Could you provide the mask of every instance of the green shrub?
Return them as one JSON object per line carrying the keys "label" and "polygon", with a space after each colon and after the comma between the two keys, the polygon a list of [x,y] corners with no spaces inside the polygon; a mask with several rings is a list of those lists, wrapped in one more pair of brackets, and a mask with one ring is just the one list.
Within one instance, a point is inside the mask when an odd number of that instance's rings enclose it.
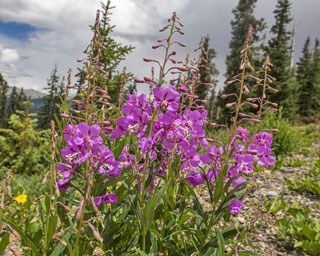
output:
{"label": "green shrub", "polygon": [[269,112],[265,118],[260,122],[259,126],[260,130],[264,128],[271,129],[278,129],[279,131],[274,135],[273,142],[273,152],[277,158],[281,155],[285,154],[289,154],[289,153],[298,151],[304,144],[303,140],[298,131],[296,131],[287,119],[283,118],[283,110],[281,107],[277,113]]}
{"label": "green shrub", "polygon": [[277,220],[276,222],[279,227],[279,234],[289,243],[293,243],[294,248],[301,248],[303,251],[312,255],[320,255],[320,219],[317,219],[309,217],[310,209],[306,207],[302,207],[297,201],[293,204],[289,204],[284,201],[283,197],[279,197],[270,205],[269,212],[276,213],[280,211],[284,211],[288,216],[282,218]]}
{"label": "green shrub", "polygon": [[312,170],[308,171],[305,176],[301,177],[298,178],[300,179],[285,179],[285,182],[289,189],[297,191],[307,192],[320,196],[320,158],[313,163],[313,167]]}
{"label": "green shrub", "polygon": [[35,129],[37,120],[33,118],[34,114],[30,114],[26,112],[18,111],[18,114],[11,115],[9,122],[9,129],[0,129],[0,168],[5,170],[10,169],[14,173],[24,174],[26,175],[35,174],[47,169],[51,158],[50,134],[49,130],[37,131]]}

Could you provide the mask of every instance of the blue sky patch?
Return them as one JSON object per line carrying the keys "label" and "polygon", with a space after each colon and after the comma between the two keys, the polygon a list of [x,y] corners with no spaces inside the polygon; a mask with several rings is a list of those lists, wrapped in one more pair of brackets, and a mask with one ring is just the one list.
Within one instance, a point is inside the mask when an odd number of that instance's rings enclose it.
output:
{"label": "blue sky patch", "polygon": [[1,22],[0,20],[0,34],[3,34],[9,38],[21,41],[26,41],[31,33],[36,31],[36,28],[30,25],[25,23],[9,22]]}

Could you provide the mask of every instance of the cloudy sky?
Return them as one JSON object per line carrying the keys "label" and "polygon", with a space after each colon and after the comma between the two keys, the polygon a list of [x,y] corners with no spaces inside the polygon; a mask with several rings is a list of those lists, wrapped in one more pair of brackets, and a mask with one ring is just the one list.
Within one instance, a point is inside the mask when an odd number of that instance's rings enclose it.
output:
{"label": "cloudy sky", "polygon": [[[82,52],[90,40],[91,34],[88,26],[94,22],[96,10],[100,7],[100,0],[0,0],[0,72],[11,85],[40,90],[46,86],[46,80],[55,64],[57,64],[60,75],[65,75],[69,68],[76,70],[77,64],[76,60],[83,57]],[[181,56],[193,51],[197,46],[201,36],[208,34],[210,38],[210,45],[217,51],[218,55],[215,61],[220,71],[220,87],[223,79],[225,57],[228,52],[228,43],[230,39],[230,22],[233,17],[231,11],[237,4],[237,0],[146,0],[113,0],[112,4],[116,7],[111,18],[111,23],[116,26],[114,36],[117,41],[134,46],[135,50],[128,57],[125,64],[128,70],[139,76],[147,76],[150,71],[150,66],[141,61],[143,57],[150,57],[161,56],[160,52],[152,51],[151,46],[160,35],[157,30],[166,23],[167,19],[175,10],[185,26],[186,35],[180,40],[188,45],[181,52]],[[295,62],[298,58],[304,42],[308,34],[313,39],[320,36],[319,21],[320,0],[292,0],[292,13],[297,23],[296,36],[296,47]],[[277,0],[258,0],[256,11],[256,17],[265,17],[269,30],[273,23],[273,12]]]}

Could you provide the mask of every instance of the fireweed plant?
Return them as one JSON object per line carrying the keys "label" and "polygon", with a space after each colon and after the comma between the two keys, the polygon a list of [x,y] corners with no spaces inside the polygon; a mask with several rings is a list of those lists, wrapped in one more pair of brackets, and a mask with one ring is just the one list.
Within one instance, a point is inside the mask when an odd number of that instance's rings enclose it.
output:
{"label": "fireweed plant", "polygon": [[[53,130],[54,160],[52,182],[53,186],[45,201],[48,219],[54,219],[54,228],[47,237],[44,248],[40,246],[38,250],[45,255],[92,255],[99,252],[104,255],[145,255],[149,254],[170,255],[226,255],[225,248],[229,247],[229,254],[233,255],[237,248],[243,229],[234,216],[241,214],[241,209],[244,205],[243,198],[247,190],[247,179],[254,170],[255,165],[272,166],[275,160],[271,153],[272,135],[264,131],[251,135],[248,130],[238,124],[248,121],[259,122],[266,92],[265,79],[256,78],[248,73],[252,68],[250,61],[252,34],[250,27],[241,55],[242,63],[240,68],[241,74],[236,76],[230,83],[239,83],[239,90],[231,95],[226,95],[222,97],[235,97],[235,101],[227,106],[234,109],[233,125],[228,144],[223,144],[205,136],[207,112],[194,93],[196,86],[210,86],[200,83],[199,62],[207,57],[200,41],[197,58],[193,60],[189,57],[182,61],[177,61],[175,48],[186,46],[175,38],[183,34],[183,25],[175,13],[168,20],[168,24],[159,31],[169,35],[158,40],[152,48],[164,51],[164,61],[147,58],[143,58],[145,62],[154,64],[151,77],[136,78],[134,82],[149,84],[150,94],[128,94],[126,100],[120,109],[108,102],[108,89],[101,87],[99,82],[108,74],[99,58],[103,49],[98,12],[95,25],[93,38],[86,52],[88,56],[84,62],[84,69],[79,72],[81,83],[72,85],[69,75],[67,90],[76,89],[83,96],[73,100],[73,109],[65,102],[61,107],[63,120],[57,120],[57,127],[62,130],[63,139]],[[247,78],[262,82],[263,94],[256,105],[248,97],[250,90],[246,84]],[[244,113],[242,109],[246,105],[260,107],[258,115],[254,116]],[[167,84],[165,77],[179,75],[179,79],[172,78]],[[207,201],[199,195],[201,190],[208,195]],[[26,239],[25,247],[35,246]],[[49,231],[52,222],[46,220],[47,228]],[[155,70],[159,70],[159,76],[155,78]],[[26,256],[31,251],[25,250]]]}

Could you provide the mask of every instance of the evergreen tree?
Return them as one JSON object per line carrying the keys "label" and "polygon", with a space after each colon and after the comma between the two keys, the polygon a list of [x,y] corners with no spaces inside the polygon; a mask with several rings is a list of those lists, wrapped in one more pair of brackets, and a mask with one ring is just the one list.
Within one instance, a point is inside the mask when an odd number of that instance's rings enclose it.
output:
{"label": "evergreen tree", "polygon": [[310,98],[311,103],[312,101],[311,114],[315,117],[315,121],[320,119],[320,43],[318,37],[315,41],[315,45],[313,55],[313,61],[312,59],[313,65],[312,74],[314,83],[313,92]]}
{"label": "evergreen tree", "polygon": [[290,66],[290,61],[291,47],[290,45],[291,33],[288,29],[288,26],[292,20],[290,11],[291,3],[287,0],[278,0],[274,13],[275,17],[275,24],[271,27],[272,38],[268,41],[267,51],[270,57],[273,67],[270,74],[277,79],[272,85],[280,92],[270,95],[270,99],[272,102],[276,102],[283,106],[285,110],[285,115],[292,118],[294,117],[296,108],[296,83],[294,80],[294,73]]}
{"label": "evergreen tree", "polygon": [[237,7],[232,11],[235,19],[231,21],[232,35],[231,40],[229,44],[230,52],[226,59],[226,78],[229,79],[233,76],[239,73],[240,61],[240,53],[243,47],[248,28],[251,25],[253,28],[253,41],[258,43],[261,39],[261,33],[265,29],[266,25],[264,19],[256,19],[254,15],[254,10],[257,0],[239,0]]}
{"label": "evergreen tree", "polygon": [[314,50],[311,53],[310,49],[310,38],[308,37],[306,41],[302,52],[302,56],[297,64],[297,70],[296,77],[299,85],[298,96],[298,109],[300,117],[305,121],[311,121],[315,118],[317,113],[319,113],[320,109],[320,59],[319,41],[316,38]]}
{"label": "evergreen tree", "polygon": [[50,153],[50,134],[46,131],[36,131],[35,128],[37,121],[35,118],[36,114],[30,112],[30,108],[32,104],[30,101],[24,101],[23,106],[24,111],[17,110],[16,112],[10,116],[7,129],[0,129],[0,166],[11,169],[15,173],[25,174],[30,175],[47,169],[49,165]]}
{"label": "evergreen tree", "polygon": [[302,116],[306,116],[309,111],[308,111],[310,103],[310,95],[313,84],[311,72],[312,72],[312,54],[310,50],[310,37],[308,37],[305,42],[302,52],[302,56],[297,64],[296,78],[299,85],[298,95],[299,95],[298,103],[299,105],[299,114]]}
{"label": "evergreen tree", "polygon": [[27,106],[23,103],[30,100],[26,95],[24,92],[24,90],[25,89],[21,88],[19,93],[18,96],[17,104],[18,102],[17,110],[22,111],[24,111],[26,107]]}
{"label": "evergreen tree", "polygon": [[9,119],[12,114],[15,114],[18,109],[19,105],[19,96],[17,90],[18,89],[14,86],[11,93],[9,98],[8,109],[6,114]]}
{"label": "evergreen tree", "polygon": [[[111,35],[115,26],[110,25],[110,19],[111,11],[114,7],[111,6],[110,0],[108,0],[106,5],[102,3],[102,11],[101,9],[102,17],[99,23],[99,33],[96,33],[96,29],[93,25],[91,28],[92,32],[96,35],[96,42],[99,42],[99,45],[94,46],[96,49],[92,57],[91,53],[91,58],[99,55],[99,60],[103,65],[103,70],[108,73],[102,78],[96,79],[96,85],[103,89],[107,90],[110,97],[111,97],[110,102],[114,103],[118,103],[118,99],[120,90],[121,82],[121,74],[118,72],[118,68],[121,61],[133,50],[133,46],[124,46],[113,39]],[[127,77],[131,77],[133,75],[127,74]],[[79,80],[83,80],[84,74],[82,74],[82,78]],[[81,94],[77,96],[81,99]]]}
{"label": "evergreen tree", "polygon": [[15,114],[19,111],[23,111],[25,110],[25,106],[24,102],[28,100],[28,99],[24,92],[23,88],[21,88],[19,94],[17,87],[14,86],[12,89],[11,93],[8,100],[7,109],[5,114],[6,118],[6,120],[3,127],[7,127],[8,126],[8,122],[10,118],[11,115]]}
{"label": "evergreen tree", "polygon": [[0,128],[2,128],[5,126],[6,120],[6,115],[7,99],[7,95],[9,87],[7,82],[6,81],[3,77],[1,73],[0,74]]}
{"label": "evergreen tree", "polygon": [[44,105],[41,107],[39,115],[39,127],[43,129],[48,129],[50,126],[50,120],[54,120],[55,116],[59,114],[59,107],[58,107],[61,102],[61,97],[63,97],[65,89],[64,88],[64,79],[59,80],[61,79],[60,78],[57,73],[57,66],[55,66],[47,82],[47,87],[44,89],[47,91],[47,95],[43,97],[43,99]]}
{"label": "evergreen tree", "polygon": [[[257,43],[262,39],[261,33],[262,33],[266,26],[264,19],[259,19],[255,18],[254,14],[254,10],[257,0],[239,0],[237,7],[232,11],[234,18],[231,22],[232,34],[231,40],[229,44],[230,52],[226,59],[226,72],[225,77],[228,79],[238,74],[239,72],[241,62],[240,55],[241,50],[242,50],[249,26],[251,25],[253,29],[253,41]],[[231,98],[223,99],[219,97],[217,99],[217,106],[220,110],[221,114],[219,114],[220,118],[219,122],[230,122],[231,115],[230,111],[226,108],[226,104],[230,102]],[[223,89],[222,94],[227,94],[235,92],[237,89],[235,84],[230,85],[226,85]]]}

